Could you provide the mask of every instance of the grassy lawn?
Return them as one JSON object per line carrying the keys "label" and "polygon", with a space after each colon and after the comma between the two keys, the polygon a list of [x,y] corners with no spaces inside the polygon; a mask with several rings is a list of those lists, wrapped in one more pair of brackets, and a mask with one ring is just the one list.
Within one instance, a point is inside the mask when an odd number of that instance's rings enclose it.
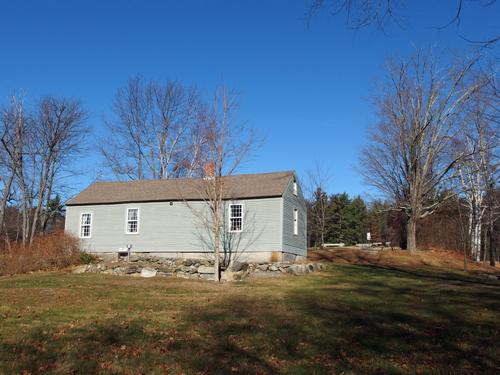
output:
{"label": "grassy lawn", "polygon": [[465,373],[499,373],[500,340],[500,284],[493,281],[482,281],[459,274],[440,271],[407,271],[367,265],[331,264],[328,272],[300,277],[289,276],[227,285],[178,279],[144,279],[86,274],[44,273],[0,278],[0,373],[130,373],[267,373],[313,374],[352,373]]}

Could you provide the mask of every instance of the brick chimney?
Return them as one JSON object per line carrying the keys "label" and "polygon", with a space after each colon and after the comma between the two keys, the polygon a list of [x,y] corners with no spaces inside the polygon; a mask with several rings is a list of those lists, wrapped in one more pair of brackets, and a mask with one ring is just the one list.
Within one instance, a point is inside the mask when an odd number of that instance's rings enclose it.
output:
{"label": "brick chimney", "polygon": [[204,166],[204,177],[207,178],[214,178],[215,176],[215,163],[213,162],[206,162]]}

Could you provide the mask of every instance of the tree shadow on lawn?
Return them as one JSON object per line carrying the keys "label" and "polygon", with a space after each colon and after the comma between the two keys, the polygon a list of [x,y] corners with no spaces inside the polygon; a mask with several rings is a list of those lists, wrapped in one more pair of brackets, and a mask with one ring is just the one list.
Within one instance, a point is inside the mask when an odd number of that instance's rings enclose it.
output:
{"label": "tree shadow on lawn", "polygon": [[[144,359],[139,357],[148,355],[141,349],[147,341],[153,341],[155,337],[145,332],[143,322],[139,321],[118,322],[109,320],[73,328],[61,329],[56,331],[37,327],[31,330],[29,336],[13,343],[3,343],[0,352],[0,362],[4,371],[7,367],[13,373],[43,373],[92,374],[101,372],[108,373],[121,373],[129,361],[135,367],[143,367]],[[8,361],[14,361],[7,365]]]}
{"label": "tree shadow on lawn", "polygon": [[[243,299],[231,301],[236,305],[209,305],[194,309],[178,322],[178,326],[174,328],[161,328],[144,319],[127,319],[122,316],[115,320],[103,320],[74,328],[48,329],[37,327],[30,330],[28,334],[18,340],[0,343],[0,373],[65,373],[82,374],[105,373],[219,373],[224,374],[233,372],[254,373],[276,373],[276,368],[265,359],[266,355],[260,349],[276,345],[266,340],[277,337],[279,332],[274,332],[269,337],[265,331],[262,338],[258,330],[266,327],[255,317],[254,300]],[[282,339],[283,344],[291,355],[294,355],[295,340]],[[248,348],[239,341],[241,337],[261,340],[260,344],[248,342]],[[274,329],[291,332],[297,327],[293,324],[286,324]]]}
{"label": "tree shadow on lawn", "polygon": [[[400,272],[419,277],[439,280],[440,279],[448,282],[453,281],[467,283],[473,283],[487,285],[500,286],[500,282],[493,280],[486,280],[476,275],[481,272],[474,270],[474,272],[457,270],[451,271],[445,267],[431,266],[423,264],[419,265],[402,265],[396,266],[389,264],[385,264],[377,258],[377,254],[367,252],[364,255],[361,249],[355,254],[344,252],[327,251],[315,252],[311,259],[331,263],[340,262],[340,264],[360,265],[377,269],[382,269]],[[465,276],[460,273],[470,273]],[[483,270],[482,274],[489,274]]]}
{"label": "tree shadow on lawn", "polygon": [[427,273],[423,272],[416,273],[398,269],[358,266],[340,266],[344,272],[342,276],[349,281],[348,292],[332,300],[321,298],[311,298],[304,293],[295,295],[295,300],[308,311],[312,312],[326,323],[333,317],[338,317],[337,327],[348,327],[342,335],[349,340],[352,354],[361,353],[388,358],[399,355],[399,362],[426,368],[426,371],[432,371],[434,367],[449,372],[459,372],[470,373],[470,369],[474,368],[483,373],[499,373],[498,357],[500,353],[496,343],[500,337],[498,325],[500,306],[500,289],[498,284],[478,283],[472,280],[452,278],[446,279],[445,274]]}
{"label": "tree shadow on lawn", "polygon": [[[240,297],[211,306],[192,309],[184,318],[188,327],[195,326],[198,333],[192,339],[175,344],[176,354],[194,351],[198,355],[178,357],[187,369],[209,373],[237,371],[264,373],[282,372],[293,373],[327,373],[349,371],[357,373],[399,373],[419,371],[452,373],[497,373],[498,350],[495,346],[499,336],[498,319],[500,288],[455,288],[451,295],[443,294],[440,286],[427,282],[419,288],[420,276],[403,277],[388,270],[389,283],[382,278],[369,282],[371,270],[352,266],[353,272],[358,273],[355,279],[349,278],[349,287],[336,289],[345,282],[333,276],[313,277],[306,287],[291,288],[283,300],[263,299],[256,300],[249,297]],[[476,322],[471,318],[487,307],[494,315]],[[359,272],[364,272],[366,277],[359,277]]]}
{"label": "tree shadow on lawn", "polygon": [[0,362],[15,361],[3,369],[36,373],[210,373],[329,373],[352,372],[365,374],[422,372],[455,373],[498,373],[498,329],[500,288],[479,285],[451,286],[451,293],[443,292],[444,281],[437,284],[419,276],[402,274],[389,270],[375,270],[360,266],[336,266],[331,272],[304,277],[290,277],[280,281],[240,284],[230,293],[223,293],[183,309],[179,320],[172,326],[161,326],[154,318],[138,319],[133,313],[112,319],[104,319],[76,327],[59,328],[58,333],[42,327],[33,328],[25,338],[9,343],[2,343]]}
{"label": "tree shadow on lawn", "polygon": [[435,267],[419,272],[413,270],[412,268],[398,267],[387,265],[367,264],[364,266],[378,270],[385,270],[397,272],[425,279],[431,279],[437,281],[441,280],[448,284],[455,282],[456,283],[463,283],[478,284],[488,286],[495,286],[500,287],[500,282],[493,280],[489,281],[479,278],[475,275],[461,276],[455,272],[446,271],[446,270]]}

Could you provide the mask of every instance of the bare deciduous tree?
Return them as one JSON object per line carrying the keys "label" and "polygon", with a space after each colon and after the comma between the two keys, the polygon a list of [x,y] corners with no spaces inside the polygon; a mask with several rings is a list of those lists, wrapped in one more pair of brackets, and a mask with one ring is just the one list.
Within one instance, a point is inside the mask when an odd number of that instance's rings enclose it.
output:
{"label": "bare deciduous tree", "polygon": [[144,82],[140,77],[129,79],[127,86],[117,90],[113,106],[114,120],[106,122],[110,134],[101,143],[100,149],[108,167],[117,178],[136,179],[160,179],[192,175],[194,166],[191,159],[200,146],[197,142],[204,141],[198,137],[199,133],[197,118],[200,104],[197,91],[193,88],[186,88],[177,82],[168,81],[164,84],[154,81]]}
{"label": "bare deciduous tree", "polygon": [[486,197],[485,201],[486,207],[486,233],[487,245],[485,253],[489,254],[490,265],[494,267],[498,254],[497,250],[498,242],[498,234],[495,230],[497,223],[500,219],[500,196],[498,187],[500,182],[500,95],[498,88],[497,75],[492,73],[488,88],[486,98],[483,103],[485,107],[483,114],[484,120],[489,124],[488,131],[491,137],[489,141],[489,151],[486,157],[484,172],[486,183]]}
{"label": "bare deciduous tree", "polygon": [[330,171],[322,166],[318,163],[316,163],[315,167],[307,172],[307,178],[308,182],[306,185],[306,189],[309,196],[308,198],[309,202],[309,208],[311,216],[311,222],[314,231],[319,235],[321,242],[320,246],[323,247],[325,242],[325,237],[327,222],[327,218],[328,196],[326,190],[331,177]]}
{"label": "bare deciduous tree", "polygon": [[22,158],[23,136],[26,130],[24,107],[24,100],[12,95],[9,105],[1,110],[1,133],[0,166],[2,173],[1,179],[2,183],[2,193],[0,205],[0,233],[4,230],[5,209],[8,201],[11,197],[13,186],[20,162]]}
{"label": "bare deciduous tree", "polygon": [[[1,216],[2,224],[0,230],[4,230],[3,225],[3,214],[8,198],[17,202],[22,219],[20,231],[23,245],[32,242],[35,235],[46,222],[46,208],[52,197],[58,176],[69,163],[71,157],[80,152],[86,132],[84,125],[86,115],[78,101],[52,97],[48,96],[41,99],[32,112],[25,109],[24,101],[13,96],[10,105],[2,111],[2,158],[4,162],[4,169],[10,173],[6,176],[3,190]],[[13,193],[18,190],[18,194]]]}
{"label": "bare deciduous tree", "polygon": [[383,30],[389,22],[398,22],[400,16],[399,12],[403,6],[403,1],[399,0],[312,0],[306,14],[307,21],[310,22],[312,17],[321,10],[325,9],[333,15],[337,15],[341,13],[345,13],[347,26],[351,28],[358,29],[373,25]]}
{"label": "bare deciduous tree", "polygon": [[432,54],[417,53],[409,61],[389,64],[388,84],[376,99],[380,120],[372,130],[370,142],[363,151],[361,157],[362,173],[368,183],[392,199],[398,206],[394,208],[405,213],[408,220],[407,227],[407,246],[410,251],[416,250],[416,225],[419,220],[431,214],[452,195],[445,184],[454,177],[454,168],[466,155],[466,151],[455,155],[451,151],[452,141],[462,129],[459,125],[464,107],[471,97],[484,83],[475,81],[470,84],[468,79],[473,67],[477,62],[477,58],[467,60],[447,68],[440,66]]}
{"label": "bare deciduous tree", "polygon": [[88,130],[84,124],[87,118],[86,114],[78,100],[72,100],[48,96],[41,99],[37,106],[37,112],[34,119],[36,136],[37,152],[37,175],[38,185],[34,207],[32,226],[30,236],[31,243],[40,225],[45,229],[48,218],[43,207],[48,207],[53,195],[57,175],[72,159],[82,151],[85,138]]}
{"label": "bare deciduous tree", "polygon": [[214,256],[214,273],[216,281],[220,280],[221,261],[226,258],[224,243],[228,240],[225,236],[227,224],[227,204],[232,198],[232,193],[226,184],[226,179],[234,173],[248,155],[254,143],[253,133],[245,124],[239,123],[235,117],[237,108],[237,97],[234,91],[222,87],[217,90],[212,102],[207,108],[206,115],[202,117],[203,121],[204,146],[203,153],[198,159],[197,174],[204,178],[197,180],[197,188],[203,198],[204,204],[202,209],[197,209],[186,202],[200,223],[200,227],[207,231],[208,245]]}
{"label": "bare deciduous tree", "polygon": [[[489,233],[490,221],[494,224],[497,210],[494,196],[494,191],[498,182],[499,165],[498,158],[498,151],[500,146],[499,129],[499,101],[495,87],[495,69],[488,69],[486,73],[481,73],[485,78],[479,77],[475,80],[482,80],[489,83],[475,93],[468,104],[463,118],[464,126],[464,131],[457,137],[456,144],[459,153],[470,155],[459,162],[457,168],[461,187],[459,191],[468,213],[468,249],[473,260],[480,261],[483,247],[484,228],[489,242],[490,259],[496,260],[495,247]],[[486,246],[484,256],[487,256]]]}
{"label": "bare deciduous tree", "polygon": [[[346,22],[347,26],[354,29],[364,28],[370,26],[374,26],[383,31],[391,24],[405,25],[405,20],[404,11],[406,7],[406,1],[402,0],[310,0],[306,15],[306,20],[308,24],[315,15],[323,9],[335,16],[341,14],[345,14]],[[439,29],[444,29],[452,26],[459,27],[465,12],[463,0],[450,1],[450,17],[441,25],[435,25]],[[500,35],[493,35],[481,40],[473,40],[465,37],[461,37],[468,42],[482,46],[491,46],[497,43],[500,39]],[[497,0],[489,1],[476,1],[475,3],[480,7],[490,12],[495,5]]]}
{"label": "bare deciduous tree", "polygon": [[489,186],[494,182],[495,170],[494,151],[499,148],[497,132],[499,127],[488,121],[487,111],[490,106],[485,101],[484,95],[478,94],[468,116],[465,117],[466,127],[461,137],[459,144],[461,151],[469,155],[460,162],[457,167],[465,201],[467,205],[469,217],[469,247],[472,258],[476,261],[480,261],[483,235],[482,230],[485,223],[485,214],[488,208],[486,197]]}

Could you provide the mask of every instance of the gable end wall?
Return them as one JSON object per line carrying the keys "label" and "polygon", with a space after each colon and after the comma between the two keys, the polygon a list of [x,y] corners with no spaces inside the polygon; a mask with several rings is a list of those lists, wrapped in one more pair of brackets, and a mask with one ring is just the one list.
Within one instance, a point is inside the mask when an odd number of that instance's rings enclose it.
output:
{"label": "gable end wall", "polygon": [[[298,188],[298,192],[297,196],[293,194],[293,180],[291,178],[283,196],[283,219],[282,238],[283,244],[282,248],[284,252],[302,256],[307,256],[307,215],[304,197],[299,183],[297,181]],[[294,235],[293,213],[294,209],[298,209],[298,235]]]}

